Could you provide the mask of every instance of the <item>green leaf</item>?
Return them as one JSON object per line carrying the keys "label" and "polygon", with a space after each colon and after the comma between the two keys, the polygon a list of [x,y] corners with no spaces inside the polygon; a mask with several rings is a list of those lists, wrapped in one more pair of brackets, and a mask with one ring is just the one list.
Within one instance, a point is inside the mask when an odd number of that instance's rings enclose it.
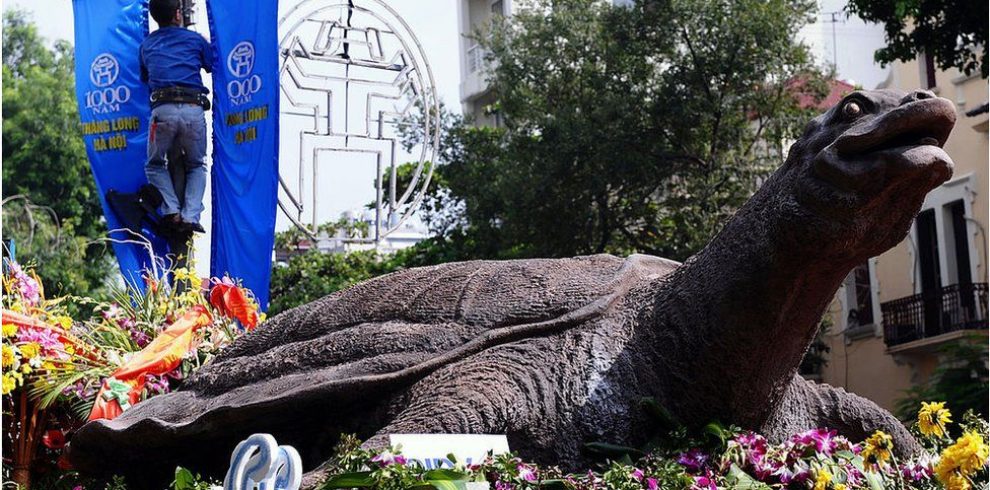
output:
{"label": "green leaf", "polygon": [[762,482],[757,481],[738,467],[737,465],[733,464],[730,468],[727,477],[730,484],[730,488],[734,490],[770,490],[770,486]]}
{"label": "green leaf", "polygon": [[876,473],[872,471],[864,471],[863,474],[868,483],[871,490],[884,490],[884,483],[882,477]]}
{"label": "green leaf", "polygon": [[180,466],[175,469],[175,478],[173,484],[173,488],[176,490],[187,490],[194,489],[196,477],[187,469]]}
{"label": "green leaf", "polygon": [[349,488],[369,488],[373,486],[375,482],[371,476],[371,472],[352,472],[350,473],[344,473],[332,476],[323,484],[322,489]]}
{"label": "green leaf", "polygon": [[469,478],[469,474],[463,472],[450,469],[435,469],[427,471],[423,475],[423,479],[428,480],[466,480]]}
{"label": "green leaf", "polygon": [[682,426],[671,413],[653,397],[645,397],[640,402],[641,408],[653,419],[658,423],[660,429],[665,432],[674,430]]}
{"label": "green leaf", "polygon": [[466,490],[466,480],[428,480],[428,483],[433,486],[437,490]]}
{"label": "green leaf", "polygon": [[594,453],[617,459],[625,456],[627,457],[634,456],[638,459],[646,455],[644,452],[638,449],[631,447],[611,444],[598,442],[595,442],[584,445],[588,450]]}
{"label": "green leaf", "polygon": [[705,434],[713,436],[716,438],[724,445],[727,441],[732,435],[730,431],[726,430],[720,423],[712,422],[706,425],[705,425],[702,431]]}

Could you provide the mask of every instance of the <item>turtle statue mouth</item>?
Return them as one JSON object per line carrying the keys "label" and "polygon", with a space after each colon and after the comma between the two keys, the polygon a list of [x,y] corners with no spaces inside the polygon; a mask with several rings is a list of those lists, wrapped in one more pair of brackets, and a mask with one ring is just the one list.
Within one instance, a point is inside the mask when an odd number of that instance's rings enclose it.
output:
{"label": "turtle statue mouth", "polygon": [[907,102],[879,116],[854,124],[815,156],[812,167],[815,175],[843,193],[858,195],[862,199],[868,199],[903,179],[916,179],[929,180],[931,189],[952,177],[953,162],[947,153],[942,149],[955,123],[955,110],[951,102],[943,98],[932,97]]}

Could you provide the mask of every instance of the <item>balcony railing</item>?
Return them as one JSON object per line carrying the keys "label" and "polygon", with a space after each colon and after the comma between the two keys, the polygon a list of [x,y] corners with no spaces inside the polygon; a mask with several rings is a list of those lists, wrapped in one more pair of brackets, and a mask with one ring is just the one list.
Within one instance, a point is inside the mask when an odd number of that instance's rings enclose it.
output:
{"label": "balcony railing", "polygon": [[987,282],[974,284],[956,284],[887,302],[881,304],[886,345],[889,347],[954,331],[972,329],[988,329],[987,310]]}
{"label": "balcony railing", "polygon": [[475,73],[480,71],[484,68],[485,60],[484,60],[486,53],[484,49],[480,45],[476,44],[468,49],[466,53],[468,73]]}

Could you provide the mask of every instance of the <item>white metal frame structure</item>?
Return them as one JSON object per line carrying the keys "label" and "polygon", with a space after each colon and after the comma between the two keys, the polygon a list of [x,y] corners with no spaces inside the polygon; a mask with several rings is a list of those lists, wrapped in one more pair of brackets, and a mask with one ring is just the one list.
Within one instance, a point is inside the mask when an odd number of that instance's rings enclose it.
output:
{"label": "white metal frame structure", "polygon": [[[280,117],[304,122],[307,127],[299,132],[299,156],[296,182],[290,182],[285,159],[281,161],[279,207],[293,224],[312,238],[316,238],[320,197],[327,193],[321,187],[321,168],[329,157],[351,158],[370,157],[375,161],[377,179],[374,221],[370,236],[356,240],[378,243],[404,223],[418,208],[431,179],[439,140],[439,104],[432,72],[421,44],[403,19],[381,0],[304,0],[287,11],[279,21],[280,43]],[[417,167],[404,189],[398,188],[398,160],[403,153],[411,156]],[[413,144],[403,147],[402,132],[420,135]],[[386,190],[382,185],[387,177],[389,184]]]}

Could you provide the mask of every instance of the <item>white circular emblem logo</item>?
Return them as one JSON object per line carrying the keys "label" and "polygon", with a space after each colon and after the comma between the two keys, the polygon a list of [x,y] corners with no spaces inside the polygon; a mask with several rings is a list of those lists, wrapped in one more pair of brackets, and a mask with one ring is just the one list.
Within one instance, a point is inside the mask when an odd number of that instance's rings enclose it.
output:
{"label": "white circular emblem logo", "polygon": [[231,74],[239,78],[243,78],[252,72],[255,56],[255,50],[253,44],[247,41],[242,41],[235,46],[228,55],[227,62],[227,67]]}
{"label": "white circular emblem logo", "polygon": [[115,57],[108,53],[102,53],[96,57],[91,65],[90,76],[91,82],[98,87],[107,87],[114,83],[118,77],[119,73],[119,66]]}

